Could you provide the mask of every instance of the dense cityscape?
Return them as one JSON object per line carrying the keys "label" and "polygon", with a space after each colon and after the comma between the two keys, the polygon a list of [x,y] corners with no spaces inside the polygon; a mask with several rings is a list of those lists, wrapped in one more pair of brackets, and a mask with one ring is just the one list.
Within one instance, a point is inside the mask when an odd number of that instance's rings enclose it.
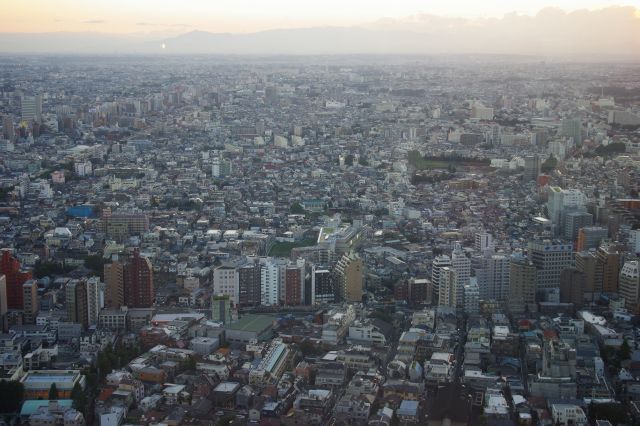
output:
{"label": "dense cityscape", "polygon": [[525,57],[442,56],[427,57],[53,56],[4,56],[0,61],[0,313],[0,409],[2,424],[39,426],[204,425],[640,425],[640,65],[629,63],[568,63]]}

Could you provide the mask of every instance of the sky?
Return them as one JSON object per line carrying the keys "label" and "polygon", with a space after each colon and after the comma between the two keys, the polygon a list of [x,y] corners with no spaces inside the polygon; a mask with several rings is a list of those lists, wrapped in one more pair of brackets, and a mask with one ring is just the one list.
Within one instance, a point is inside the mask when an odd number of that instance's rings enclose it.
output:
{"label": "sky", "polygon": [[593,10],[617,5],[636,6],[640,18],[640,0],[445,0],[214,0],[0,0],[0,32],[10,33],[77,32],[168,34],[177,34],[195,30],[218,32],[245,33],[278,28],[297,28],[315,26],[354,26],[385,18],[403,18],[415,15],[428,14],[449,17],[472,18],[499,18],[512,12],[533,16],[545,7],[558,7],[566,11],[581,9]]}

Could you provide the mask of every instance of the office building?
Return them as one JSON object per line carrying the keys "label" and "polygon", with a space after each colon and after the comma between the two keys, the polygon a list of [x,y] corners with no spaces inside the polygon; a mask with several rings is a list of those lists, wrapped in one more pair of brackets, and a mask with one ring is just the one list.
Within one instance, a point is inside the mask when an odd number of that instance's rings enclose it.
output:
{"label": "office building", "polygon": [[336,264],[335,268],[335,272],[338,289],[340,293],[340,300],[348,302],[362,302],[363,290],[363,262],[355,253],[351,252],[342,256]]}
{"label": "office building", "polygon": [[579,232],[581,228],[587,227],[592,225],[593,221],[593,217],[590,213],[584,212],[570,212],[565,215],[564,222],[564,238],[570,241],[575,241],[578,237]]}
{"label": "office building", "polygon": [[560,277],[560,302],[565,303],[573,303],[575,311],[576,310],[581,308],[587,283],[587,277],[585,273],[575,268],[569,268],[562,271]]}
{"label": "office building", "polygon": [[604,293],[614,293],[618,291],[619,287],[619,275],[621,264],[622,254],[617,245],[613,244],[603,244],[596,250],[596,256],[599,262],[602,266],[602,283],[601,288]]}
{"label": "office building", "polygon": [[549,240],[535,240],[528,243],[528,251],[529,259],[537,270],[537,289],[542,290],[559,287],[560,281],[560,274],[563,270],[572,266],[574,261],[573,245],[553,242]]}
{"label": "office building", "polygon": [[620,272],[619,279],[619,295],[625,300],[625,308],[631,313],[635,315],[640,314],[640,261],[635,260],[625,262]]}
{"label": "office building", "polygon": [[588,226],[581,228],[578,232],[576,247],[576,252],[593,249],[597,249],[600,245],[602,241],[608,238],[608,232],[607,228],[595,226]]}
{"label": "office building", "polygon": [[593,296],[594,294],[602,292],[603,272],[603,266],[597,256],[595,251],[582,251],[575,254],[575,265],[576,269],[585,275],[585,283],[583,291],[589,293]]}

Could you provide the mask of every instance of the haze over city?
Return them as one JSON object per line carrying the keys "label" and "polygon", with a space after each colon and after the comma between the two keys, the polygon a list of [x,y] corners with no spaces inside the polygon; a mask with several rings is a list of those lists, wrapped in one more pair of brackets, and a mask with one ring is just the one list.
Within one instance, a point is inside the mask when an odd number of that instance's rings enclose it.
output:
{"label": "haze over city", "polygon": [[264,1],[137,1],[85,2],[78,0],[40,1],[4,2],[0,7],[0,52],[24,53],[165,54],[417,54],[505,54],[538,55],[571,59],[595,60],[606,58],[637,60],[640,50],[640,10],[637,5],[597,0],[478,2],[465,0],[428,2],[409,0],[392,2],[374,1],[348,1],[299,2],[290,0]]}

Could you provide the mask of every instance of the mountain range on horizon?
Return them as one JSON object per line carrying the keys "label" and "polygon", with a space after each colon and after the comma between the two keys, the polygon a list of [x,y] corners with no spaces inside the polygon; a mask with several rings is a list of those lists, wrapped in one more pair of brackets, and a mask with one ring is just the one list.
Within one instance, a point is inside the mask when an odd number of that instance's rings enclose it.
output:
{"label": "mountain range on horizon", "polygon": [[117,34],[90,32],[82,33],[65,32],[49,33],[0,33],[0,53],[9,54],[43,53],[48,54],[197,54],[247,55],[398,54],[477,54],[530,55],[571,59],[609,57],[640,62],[640,9],[628,7],[611,7],[594,11],[582,10],[567,12],[552,8],[544,9],[534,16],[508,14],[501,18],[470,19],[442,17],[431,15],[418,15],[402,19],[384,19],[357,27],[318,27],[269,30],[251,33],[221,33],[205,31],[192,31],[175,36],[163,37],[152,34]]}

